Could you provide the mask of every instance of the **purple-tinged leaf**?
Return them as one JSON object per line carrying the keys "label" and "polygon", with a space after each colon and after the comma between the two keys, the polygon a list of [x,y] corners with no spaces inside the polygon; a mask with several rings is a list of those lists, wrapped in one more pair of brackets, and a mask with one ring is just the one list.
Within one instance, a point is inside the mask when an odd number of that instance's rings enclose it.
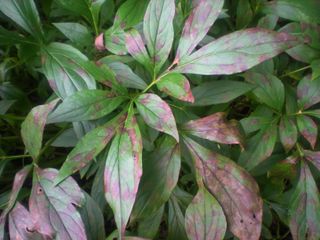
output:
{"label": "purple-tinged leaf", "polygon": [[313,149],[314,149],[317,139],[318,133],[318,129],[317,125],[310,117],[303,115],[299,115],[297,118],[297,124],[299,131],[302,135],[310,144]]}
{"label": "purple-tinged leaf", "polygon": [[307,150],[305,150],[303,151],[305,159],[309,161],[320,171],[320,152],[315,152]]}
{"label": "purple-tinged leaf", "polygon": [[306,109],[314,105],[319,102],[320,102],[320,77],[312,80],[311,75],[309,75],[300,80],[298,85],[297,88],[298,103],[301,109]]}
{"label": "purple-tinged leaf", "polygon": [[126,99],[122,96],[117,96],[110,92],[102,90],[93,90],[89,89],[85,90],[79,91],[65,98],[61,104],[49,115],[48,119],[48,123],[67,122],[75,122],[88,120],[92,120],[100,118],[112,112]]}
{"label": "purple-tinged leaf", "polygon": [[129,30],[131,31],[126,32],[126,38],[125,38],[127,50],[134,59],[144,66],[149,70],[150,70],[150,58],[146,49],[142,38],[138,31],[134,29]]}
{"label": "purple-tinged leaf", "polygon": [[132,215],[132,219],[142,219],[155,213],[169,198],[173,189],[176,185],[179,177],[180,169],[180,149],[174,138],[169,136],[165,136],[153,154],[143,162],[143,173],[138,192]]}
{"label": "purple-tinged leaf", "polygon": [[154,70],[154,76],[158,73],[164,63],[167,59],[171,49],[174,37],[173,20],[175,12],[175,0],[151,0],[147,8],[144,18],[143,30],[151,60]]}
{"label": "purple-tinged leaf", "polygon": [[59,183],[67,177],[79,170],[84,168],[89,163],[102,151],[109,142],[114,135],[118,127],[121,127],[121,122],[116,123],[113,121],[112,123],[108,123],[94,129],[88,133],[82,138],[80,140],[77,144],[75,148],[70,152],[60,170],[57,178],[54,183]]}
{"label": "purple-tinged leaf", "polygon": [[225,0],[197,0],[196,4],[185,23],[182,33],[177,51],[176,57],[174,62],[178,63],[182,59],[186,56],[191,54],[193,50],[198,44],[205,36],[221,12]]}
{"label": "purple-tinged leaf", "polygon": [[35,240],[39,240],[43,239],[41,235],[36,230],[31,216],[27,209],[22,205],[20,203],[16,203],[15,207],[12,210],[9,215],[9,227],[10,239],[22,240],[26,240],[30,239]]}
{"label": "purple-tinged leaf", "polygon": [[142,172],[142,138],[136,120],[135,116],[128,116],[123,127],[113,140],[106,160],[104,176],[105,194],[106,199],[113,211],[119,234],[120,239],[124,236],[126,225],[129,219],[135,200]]}
{"label": "purple-tinged leaf", "polygon": [[151,127],[159,131],[164,132],[172,136],[179,142],[179,137],[177,129],[175,120],[173,114],[169,105],[158,96],[154,94],[141,94],[135,102],[138,110],[145,122]]}
{"label": "purple-tinged leaf", "polygon": [[43,133],[47,118],[48,115],[59,101],[58,99],[57,99],[47,104],[41,105],[34,107],[31,111],[27,116],[21,126],[21,133],[24,144],[28,152],[29,152],[33,159],[36,159],[39,155],[42,143]]}
{"label": "purple-tinged leaf", "polygon": [[191,204],[187,208],[185,216],[185,226],[188,237],[191,240],[204,240],[208,239],[215,240],[220,240],[224,239],[225,231],[226,233],[227,223],[222,208],[218,202],[204,187],[200,187],[196,195],[193,199]]}
{"label": "purple-tinged leaf", "polygon": [[105,50],[104,41],[104,34],[102,33],[100,34],[99,35],[99,36],[95,38],[95,48],[99,51],[103,51]]}
{"label": "purple-tinged leaf", "polygon": [[291,197],[289,211],[289,223],[290,231],[294,240],[313,240],[320,239],[320,209],[319,192],[316,184],[308,165],[303,161],[301,161],[301,166],[299,182],[296,186],[295,190]]}
{"label": "purple-tinged leaf", "polygon": [[77,207],[80,207],[84,199],[84,195],[75,180],[70,177],[68,178],[57,186],[54,185],[54,181],[58,174],[58,171],[54,169],[36,169],[31,195],[29,201],[29,207],[32,218],[35,223],[35,230],[43,235],[48,239],[56,238],[57,239],[71,240],[76,239],[83,240],[87,239],[84,225],[79,212],[77,211]]}
{"label": "purple-tinged leaf", "polygon": [[166,75],[160,78],[161,79],[157,82],[157,86],[159,90],[164,92],[167,94],[180,100],[193,103],[194,102],[194,98],[191,91],[190,86],[190,84],[188,80],[184,75],[177,73],[170,73]]}
{"label": "purple-tinged leaf", "polygon": [[196,167],[203,179],[205,185],[211,194],[213,194],[222,207],[226,216],[229,228],[234,235],[240,239],[253,240],[259,239],[261,229],[262,217],[262,200],[259,194],[259,190],[258,186],[252,177],[246,171],[229,159],[223,156],[213,152],[203,147],[189,138],[184,138],[186,144],[193,158]]}
{"label": "purple-tinged leaf", "polygon": [[283,116],[281,119],[279,126],[279,133],[281,142],[283,146],[287,152],[290,151],[295,144],[297,140],[298,136],[298,131],[294,121],[288,117],[287,116]]}
{"label": "purple-tinged leaf", "polygon": [[260,63],[273,57],[299,43],[299,41],[294,37],[285,33],[279,33],[269,30],[257,28],[253,28],[245,30],[237,31],[222,37],[208,44],[181,61],[179,63],[175,70],[177,72],[198,74],[207,75],[213,75],[230,74],[242,72]]}
{"label": "purple-tinged leaf", "polygon": [[112,27],[106,31],[105,32],[103,36],[104,38],[104,47],[109,51],[114,54],[119,55],[123,55],[127,54],[127,51],[125,43],[125,33],[123,29],[119,28],[114,28]]}
{"label": "purple-tinged leaf", "polygon": [[227,144],[241,144],[241,136],[238,127],[238,123],[235,121],[228,121],[226,118],[226,114],[222,112],[218,112],[213,114],[206,117],[195,120],[190,121],[182,126],[186,133],[202,138],[206,139],[220,143]]}

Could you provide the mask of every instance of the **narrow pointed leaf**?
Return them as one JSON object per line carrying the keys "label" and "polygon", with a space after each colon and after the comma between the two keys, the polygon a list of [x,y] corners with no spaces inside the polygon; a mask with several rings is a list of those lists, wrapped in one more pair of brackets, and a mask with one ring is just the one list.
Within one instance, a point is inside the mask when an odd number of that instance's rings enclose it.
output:
{"label": "narrow pointed leaf", "polygon": [[312,148],[314,148],[317,140],[318,133],[318,129],[317,125],[310,117],[303,115],[299,115],[297,118],[297,124],[299,131],[302,135],[310,144]]}
{"label": "narrow pointed leaf", "polygon": [[119,231],[119,236],[123,237],[127,223],[129,219],[135,200],[142,172],[142,141],[141,136],[135,117],[129,116],[126,121],[125,125],[115,137],[113,140],[106,160],[104,176],[105,190],[105,196],[114,213],[115,220]]}
{"label": "narrow pointed leaf", "polygon": [[177,73],[169,73],[161,78],[157,83],[157,86],[159,90],[164,92],[167,94],[180,100],[193,103],[194,102],[194,98],[191,91],[190,86],[190,84],[188,80],[184,75]]}
{"label": "narrow pointed leaf", "polygon": [[309,161],[320,171],[320,152],[314,152],[309,150],[305,150],[303,151],[305,159]]}
{"label": "narrow pointed leaf", "polygon": [[185,231],[184,220],[184,216],[180,206],[179,205],[178,200],[174,197],[175,198],[170,198],[168,204],[168,235],[167,239],[170,240],[183,239],[187,239],[186,230]]}
{"label": "narrow pointed leaf", "polygon": [[320,209],[319,192],[317,186],[309,168],[307,164],[303,161],[301,161],[301,165],[300,176],[299,181],[292,196],[290,201],[289,214],[289,225],[292,236],[294,240],[314,240],[320,238]]}
{"label": "narrow pointed leaf", "polygon": [[141,94],[137,99],[135,103],[139,112],[146,123],[151,127],[159,131],[164,132],[174,137],[179,142],[179,137],[177,129],[175,120],[173,114],[169,105],[158,96],[154,94]]}
{"label": "narrow pointed leaf", "polygon": [[179,60],[184,58],[185,56],[190,55],[193,50],[198,44],[205,36],[221,12],[225,0],[200,0],[196,1],[196,5],[193,9],[185,23],[182,33],[177,51],[175,62],[179,62]]}
{"label": "narrow pointed leaf", "polygon": [[222,207],[227,219],[229,229],[234,235],[240,239],[253,240],[259,239],[261,229],[262,217],[262,200],[259,194],[259,189],[257,184],[251,176],[246,171],[229,159],[223,156],[208,150],[192,140],[188,138],[184,138],[187,145],[194,160],[196,167],[201,174],[205,185],[208,189],[210,193],[214,195]]}
{"label": "narrow pointed leaf", "polygon": [[227,121],[225,113],[219,112],[197,120],[193,120],[183,125],[183,128],[186,133],[202,138],[221,143],[226,144],[241,144],[241,136],[238,127],[238,123],[235,121]]}
{"label": "narrow pointed leaf", "polygon": [[319,102],[320,102],[320,77],[312,80],[311,75],[309,75],[300,80],[297,89],[298,103],[301,108],[306,109],[310,107]]}
{"label": "narrow pointed leaf", "polygon": [[59,99],[57,99],[47,104],[37,106],[37,107],[33,108],[29,114],[27,116],[21,126],[21,132],[22,138],[27,150],[33,158],[34,160],[38,157],[41,148],[44,128],[46,123],[48,114],[50,113],[57,103],[58,103]]}
{"label": "narrow pointed leaf", "polygon": [[286,116],[285,116],[281,118],[281,119],[279,127],[279,133],[281,142],[287,152],[288,151],[292,149],[292,148],[295,144],[297,140],[298,135],[298,131],[294,121]]}
{"label": "narrow pointed leaf", "polygon": [[158,148],[154,152],[152,155],[143,162],[143,173],[139,189],[136,202],[133,210],[132,217],[136,219],[147,217],[155,213],[169,198],[173,189],[177,183],[180,171],[180,149],[174,138],[167,136],[165,136]]}
{"label": "narrow pointed leaf", "polygon": [[188,237],[191,240],[204,240],[209,239],[216,240],[220,240],[224,239],[225,231],[226,233],[227,223],[223,211],[217,200],[202,186],[198,191],[192,202],[188,207],[186,211],[185,218],[185,226]]}
{"label": "narrow pointed leaf", "polygon": [[285,33],[278,33],[273,31],[255,28],[237,31],[222,37],[208,44],[184,59],[180,61],[175,71],[185,73],[189,73],[207,75],[233,74],[235,73],[242,72],[260,63],[273,57],[299,43],[297,39],[294,37]]}
{"label": "narrow pointed leaf", "polygon": [[87,239],[84,225],[79,212],[77,210],[77,206],[81,206],[84,199],[84,196],[81,190],[75,181],[70,177],[68,178],[57,186],[54,185],[54,181],[57,176],[58,171],[54,169],[37,169],[35,175],[32,191],[29,201],[29,206],[31,215],[36,227],[35,230],[43,235],[48,239],[53,239],[51,238],[70,240],[76,239],[83,240]]}
{"label": "narrow pointed leaf", "polygon": [[144,18],[143,30],[151,60],[152,64],[154,68],[154,73],[157,74],[164,63],[167,59],[171,49],[174,37],[173,22],[175,11],[175,0],[151,0],[147,8]]}
{"label": "narrow pointed leaf", "polygon": [[117,96],[110,92],[102,90],[89,90],[85,90],[79,91],[68,97],[64,99],[62,103],[49,115],[48,123],[67,122],[81,121],[88,120],[92,120],[100,118],[110,113],[114,110],[124,101],[124,97],[120,96]]}

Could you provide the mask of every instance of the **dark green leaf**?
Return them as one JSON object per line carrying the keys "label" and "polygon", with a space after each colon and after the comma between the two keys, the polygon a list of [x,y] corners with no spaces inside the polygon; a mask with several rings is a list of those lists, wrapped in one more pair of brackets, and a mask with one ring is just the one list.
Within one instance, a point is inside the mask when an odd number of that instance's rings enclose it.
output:
{"label": "dark green leaf", "polygon": [[281,142],[286,151],[290,151],[295,144],[297,140],[298,135],[298,131],[294,121],[288,117],[287,116],[283,116],[281,119],[279,127],[279,133]]}
{"label": "dark green leaf", "polygon": [[299,131],[302,135],[310,144],[312,148],[314,148],[317,140],[318,130],[317,125],[310,117],[303,115],[299,115],[297,118],[297,124]]}
{"label": "dark green leaf", "polygon": [[320,102],[320,77],[312,80],[311,75],[309,75],[300,80],[297,89],[298,103],[300,107],[301,108],[306,109],[310,107],[319,102]]}

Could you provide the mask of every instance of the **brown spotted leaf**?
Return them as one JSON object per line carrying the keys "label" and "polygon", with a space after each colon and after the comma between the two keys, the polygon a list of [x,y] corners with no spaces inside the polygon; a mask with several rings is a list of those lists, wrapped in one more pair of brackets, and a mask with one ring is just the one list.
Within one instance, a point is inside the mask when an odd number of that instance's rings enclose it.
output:
{"label": "brown spotted leaf", "polygon": [[288,117],[287,116],[283,116],[281,119],[279,126],[279,133],[281,142],[286,151],[288,151],[292,149],[292,148],[295,144],[297,140],[298,135],[298,131],[294,121]]}
{"label": "brown spotted leaf", "polygon": [[104,176],[105,195],[106,199],[113,211],[120,238],[124,235],[127,223],[129,219],[135,200],[142,172],[142,138],[136,120],[135,116],[128,116],[124,126],[118,134],[114,137],[106,160]]}
{"label": "brown spotted leaf", "polygon": [[29,201],[29,207],[32,218],[35,223],[35,230],[42,234],[48,239],[58,239],[71,240],[76,239],[83,240],[87,239],[84,225],[79,212],[77,210],[77,206],[81,206],[84,199],[84,195],[75,180],[70,177],[68,178],[57,186],[54,185],[54,181],[58,174],[58,171],[54,169],[36,169],[34,179],[31,195]]}
{"label": "brown spotted leaf", "polygon": [[189,16],[185,23],[182,33],[177,51],[176,58],[174,62],[177,62],[185,56],[191,54],[192,51],[205,36],[209,30],[212,25],[218,17],[221,12],[224,2],[224,0],[200,0],[195,2],[195,6]]}
{"label": "brown spotted leaf", "polygon": [[226,144],[241,144],[241,138],[237,122],[233,121],[228,121],[226,118],[226,114],[222,112],[219,112],[197,120],[193,120],[183,125],[183,128],[186,133],[202,138],[221,143]]}
{"label": "brown spotted leaf", "polygon": [[292,236],[294,240],[313,240],[320,239],[320,209],[319,192],[317,186],[310,170],[307,164],[303,161],[301,161],[301,165],[300,176],[299,181],[292,196],[290,201],[289,214],[289,225]]}
{"label": "brown spotted leaf", "polygon": [[306,109],[310,107],[319,102],[320,102],[320,77],[316,78],[317,79],[312,79],[311,75],[309,75],[300,80],[298,85],[297,88],[297,93],[299,106],[303,109]]}
{"label": "brown spotted leaf", "polygon": [[143,94],[138,97],[135,103],[139,112],[146,123],[151,127],[159,131],[164,132],[172,136],[179,142],[179,137],[177,129],[175,120],[173,114],[169,105],[158,96],[154,94],[148,94]]}
{"label": "brown spotted leaf", "polygon": [[314,152],[309,150],[305,150],[303,151],[305,159],[309,161],[320,171],[320,152]]}
{"label": "brown spotted leaf", "polygon": [[310,144],[312,148],[314,148],[317,140],[318,130],[317,125],[310,117],[303,115],[299,115],[297,118],[297,124],[299,131],[302,135]]}
{"label": "brown spotted leaf", "polygon": [[211,75],[232,74],[245,71],[260,63],[273,57],[300,42],[294,37],[285,33],[279,33],[269,30],[257,28],[243,30],[234,32],[220,38],[206,45],[197,51],[182,59],[179,63],[175,71],[185,73],[189,73],[207,75]]}
{"label": "brown spotted leaf", "polygon": [[226,233],[227,223],[222,208],[218,202],[204,187],[200,187],[197,194],[193,199],[191,203],[188,207],[186,211],[185,218],[185,227],[189,240],[204,240],[208,239],[213,240],[220,240],[224,239],[225,231]]}
{"label": "brown spotted leaf", "polygon": [[261,230],[262,216],[262,200],[259,194],[259,189],[257,184],[251,176],[246,171],[229,159],[205,148],[189,138],[184,137],[184,140],[194,160],[195,166],[202,177],[205,185],[211,194],[213,194],[222,207],[226,216],[230,231],[237,237],[244,240],[255,240],[259,239]]}
{"label": "brown spotted leaf", "polygon": [[29,152],[33,159],[36,159],[39,155],[42,143],[43,133],[44,129],[47,119],[48,114],[50,113],[57,103],[58,99],[47,104],[36,106],[38,107],[33,108],[29,114],[27,116],[21,126],[21,132],[22,138],[28,152]]}

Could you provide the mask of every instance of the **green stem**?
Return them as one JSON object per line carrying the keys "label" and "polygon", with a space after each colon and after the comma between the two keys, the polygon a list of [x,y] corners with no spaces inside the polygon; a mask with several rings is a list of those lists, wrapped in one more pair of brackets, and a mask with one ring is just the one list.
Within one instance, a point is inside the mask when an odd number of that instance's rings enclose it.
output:
{"label": "green stem", "polygon": [[14,155],[12,156],[0,156],[0,159],[3,160],[10,160],[14,159],[27,158],[32,156],[30,155]]}
{"label": "green stem", "polygon": [[280,77],[290,76],[289,75],[302,71],[303,71],[310,68],[311,66],[312,65],[307,65],[309,66],[306,66],[302,68],[292,71],[281,76]]}

